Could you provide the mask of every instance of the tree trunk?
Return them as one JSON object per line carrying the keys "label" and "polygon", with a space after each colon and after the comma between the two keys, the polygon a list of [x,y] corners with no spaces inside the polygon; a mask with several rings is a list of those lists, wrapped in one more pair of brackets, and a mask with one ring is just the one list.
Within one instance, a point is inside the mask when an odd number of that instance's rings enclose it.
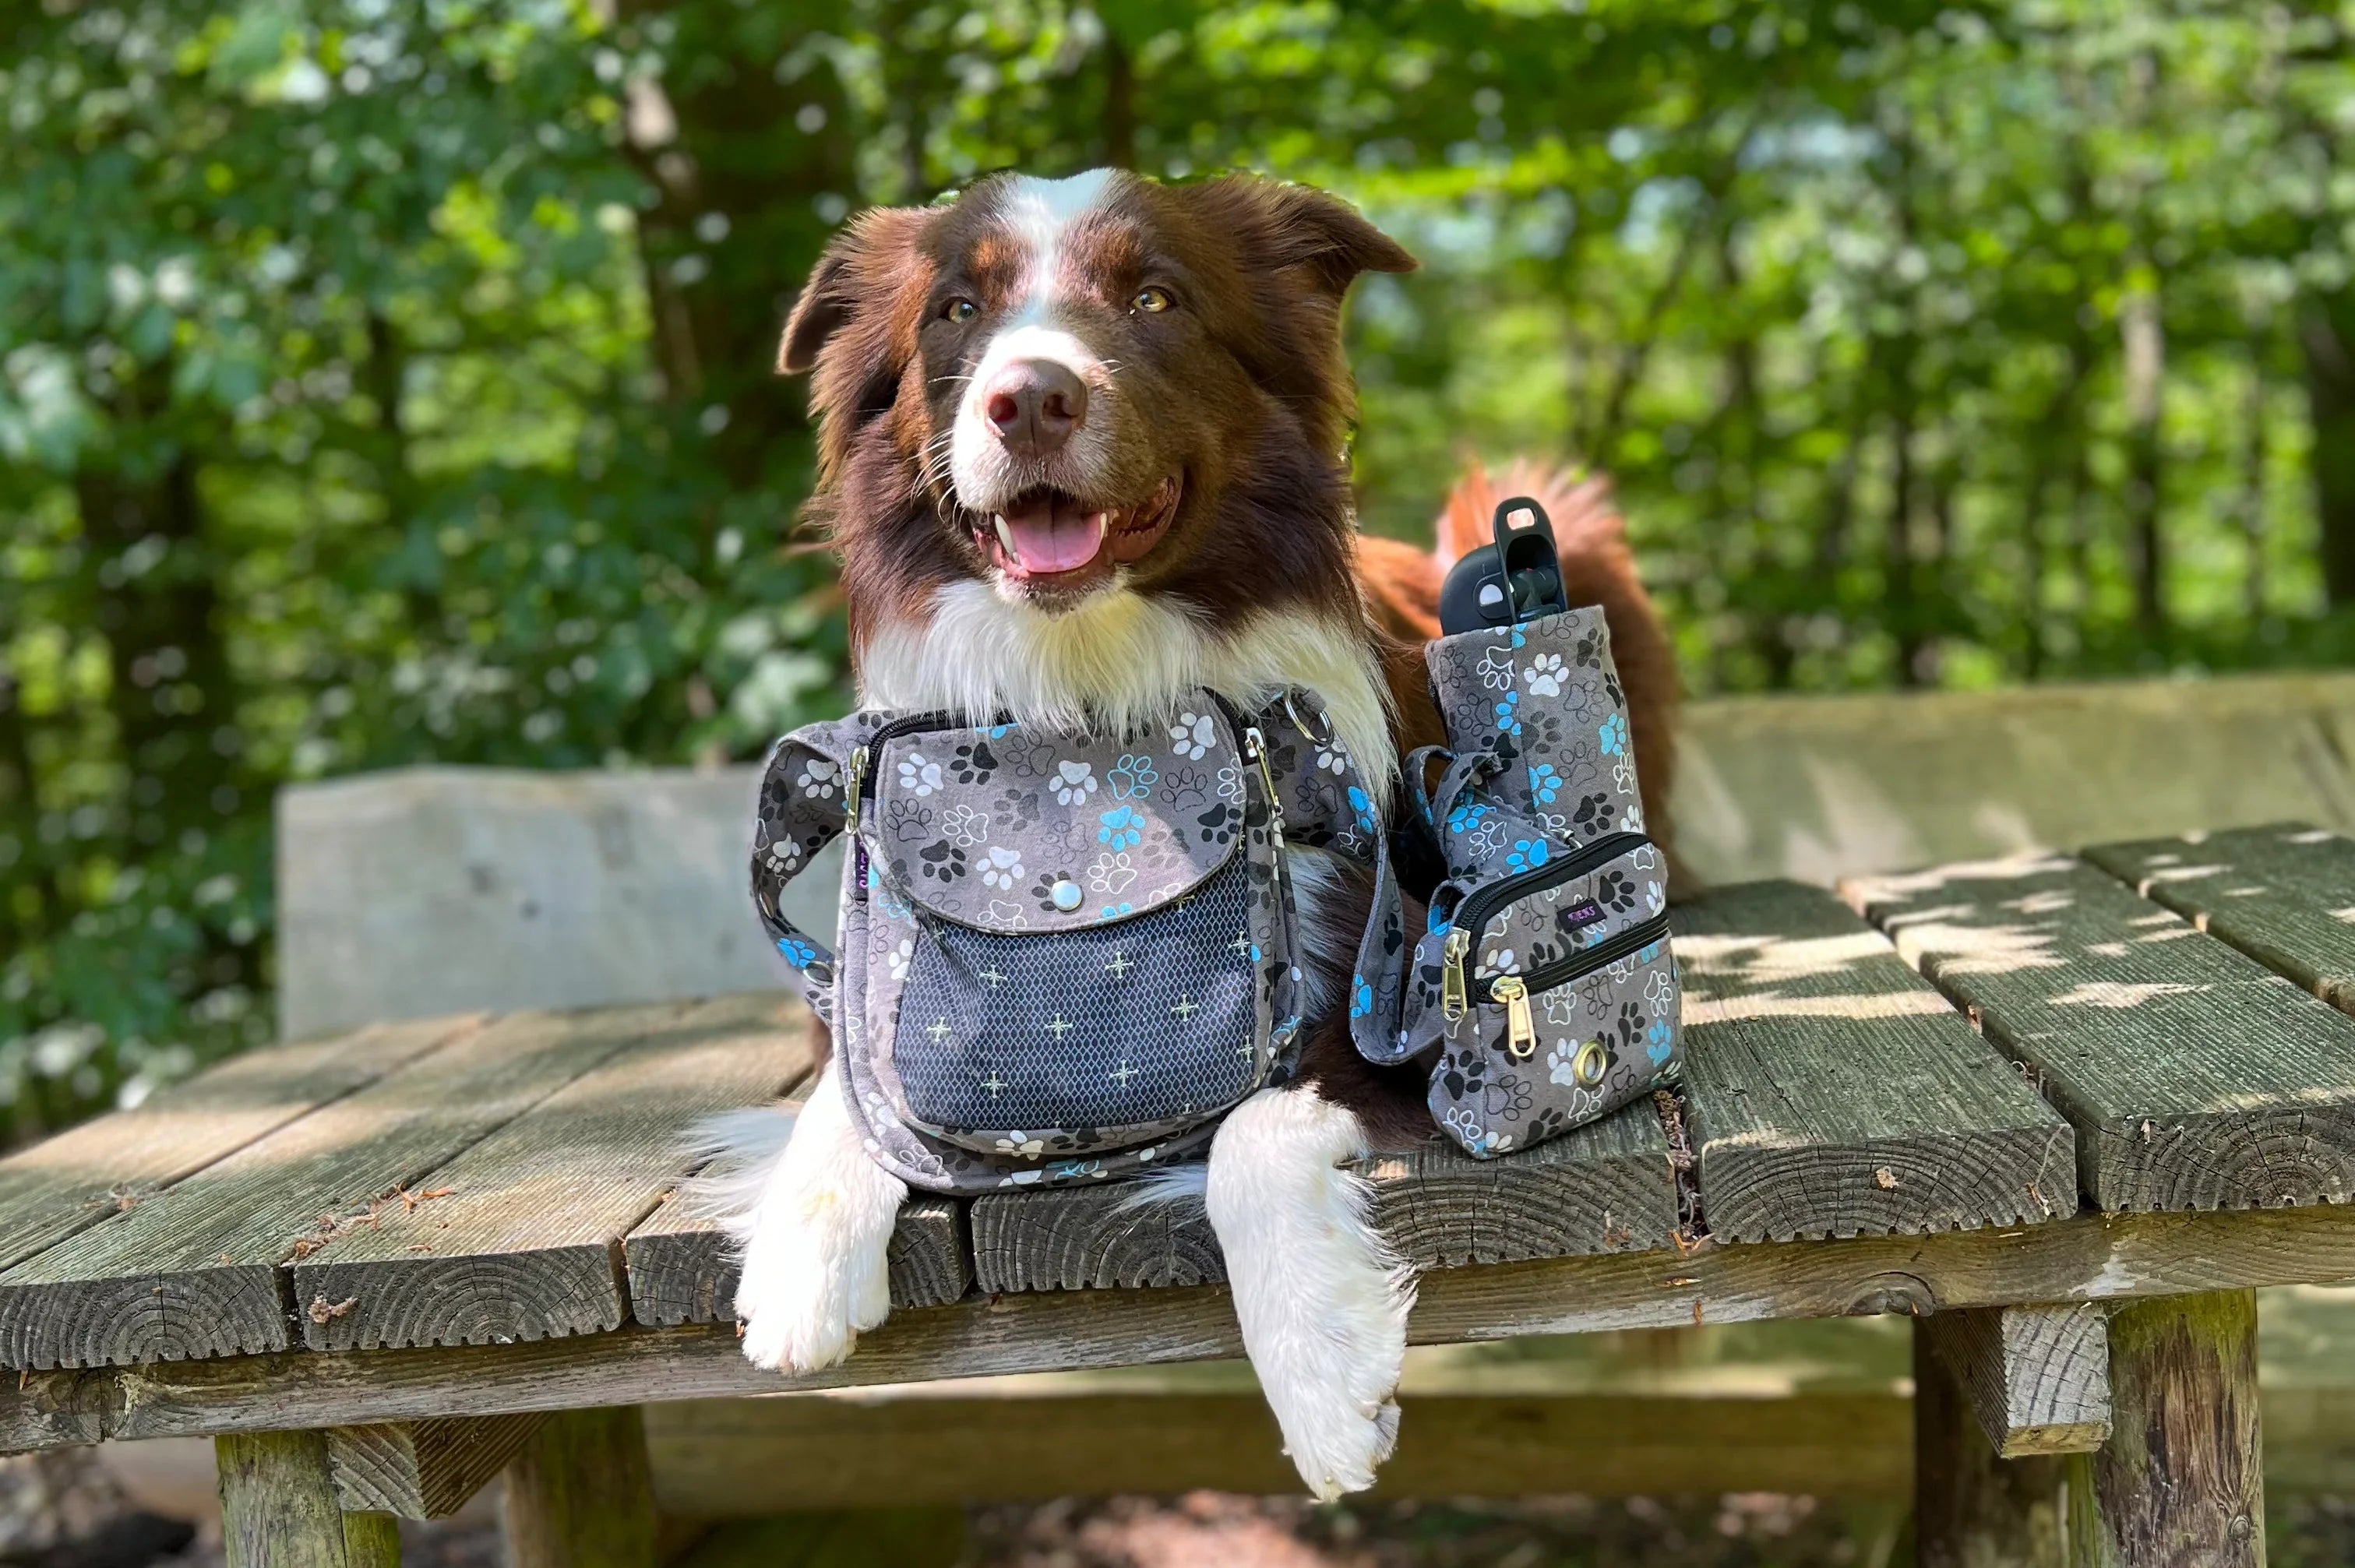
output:
{"label": "tree trunk", "polygon": [[2311,428],[2309,464],[2318,525],[2324,583],[2330,606],[2336,609],[2355,605],[2355,289],[2343,289],[2335,293],[2308,298],[2300,315],[2299,332]]}
{"label": "tree trunk", "polygon": [[2129,467],[2124,494],[2137,627],[2147,641],[2163,646],[2168,635],[2165,581],[2167,563],[2162,517],[2162,424],[2166,349],[2157,285],[2149,291],[2129,293],[2121,307]]}

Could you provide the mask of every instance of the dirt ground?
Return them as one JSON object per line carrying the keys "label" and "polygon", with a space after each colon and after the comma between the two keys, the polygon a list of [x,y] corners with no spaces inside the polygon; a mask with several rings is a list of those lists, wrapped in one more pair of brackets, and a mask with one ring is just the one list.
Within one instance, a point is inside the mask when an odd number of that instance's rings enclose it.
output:
{"label": "dirt ground", "polygon": [[[1913,1554],[1903,1510],[1888,1504],[1818,1504],[1809,1498],[1764,1495],[1650,1499],[1536,1499],[1512,1503],[1399,1502],[1317,1507],[1300,1500],[1200,1493],[1172,1499],[1065,1499],[1041,1506],[981,1508],[969,1514],[969,1543],[959,1568],[1911,1568]],[[2355,1563],[2355,1500],[2302,1501],[2271,1510],[2268,1555],[2275,1568],[2334,1568]],[[496,1530],[411,1527],[405,1531],[404,1563],[430,1568],[501,1568]],[[202,1549],[153,1560],[153,1568],[220,1568],[220,1553]]]}

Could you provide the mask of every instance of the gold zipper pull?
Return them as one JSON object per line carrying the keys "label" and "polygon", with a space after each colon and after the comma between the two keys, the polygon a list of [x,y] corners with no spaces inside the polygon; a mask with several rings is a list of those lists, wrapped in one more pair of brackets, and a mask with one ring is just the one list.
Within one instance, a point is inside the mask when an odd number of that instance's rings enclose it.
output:
{"label": "gold zipper pull", "polygon": [[1518,976],[1500,976],[1490,982],[1492,997],[1506,1003],[1508,1020],[1508,1052],[1515,1061],[1526,1061],[1534,1053],[1538,1042],[1526,985]]}
{"label": "gold zipper pull", "polygon": [[1471,943],[1470,932],[1462,928],[1450,930],[1443,947],[1443,1013],[1450,1023],[1462,1019],[1468,1008],[1468,996],[1465,965]]}
{"label": "gold zipper pull", "polygon": [[858,831],[858,811],[860,790],[868,757],[867,748],[863,746],[854,749],[846,768],[845,813],[848,830],[854,834]]}

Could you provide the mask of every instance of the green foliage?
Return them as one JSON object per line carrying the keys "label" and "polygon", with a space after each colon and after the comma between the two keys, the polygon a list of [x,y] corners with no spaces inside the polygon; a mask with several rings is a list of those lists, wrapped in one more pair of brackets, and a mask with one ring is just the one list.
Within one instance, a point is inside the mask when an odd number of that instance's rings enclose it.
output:
{"label": "green foliage", "polygon": [[1426,260],[1423,272],[1367,284],[1350,326],[1366,401],[1358,460],[1369,527],[1416,538],[1464,457],[1533,453],[1608,468],[1700,690],[1943,682],[2341,657],[2352,638],[2325,602],[2355,593],[2355,327],[2345,148],[2355,110],[2344,10],[2065,0],[1958,5],[1631,0],[1071,5],[1054,0],[48,0],[0,24],[0,1095],[29,1131],[269,1033],[269,795],[282,782],[426,760],[566,767],[750,754],[777,731],[843,702],[841,613],[825,562],[789,537],[812,464],[800,390],[771,374],[776,322],[833,224],[861,204],[916,200],[1002,165],[1056,175],[1110,160],[1178,178],[1242,165],[1326,184],[1359,200]]}

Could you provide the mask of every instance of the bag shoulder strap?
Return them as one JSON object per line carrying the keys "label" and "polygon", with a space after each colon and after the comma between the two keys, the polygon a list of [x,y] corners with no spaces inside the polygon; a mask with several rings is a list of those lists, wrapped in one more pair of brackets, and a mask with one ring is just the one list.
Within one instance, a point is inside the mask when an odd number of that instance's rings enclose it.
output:
{"label": "bag shoulder strap", "polygon": [[761,774],[751,857],[751,891],[763,930],[786,965],[788,981],[828,1026],[835,1024],[834,954],[828,946],[795,925],[782,911],[779,896],[846,827],[852,756],[888,719],[889,714],[863,709],[844,719],[808,725],[782,738],[771,750]]}

